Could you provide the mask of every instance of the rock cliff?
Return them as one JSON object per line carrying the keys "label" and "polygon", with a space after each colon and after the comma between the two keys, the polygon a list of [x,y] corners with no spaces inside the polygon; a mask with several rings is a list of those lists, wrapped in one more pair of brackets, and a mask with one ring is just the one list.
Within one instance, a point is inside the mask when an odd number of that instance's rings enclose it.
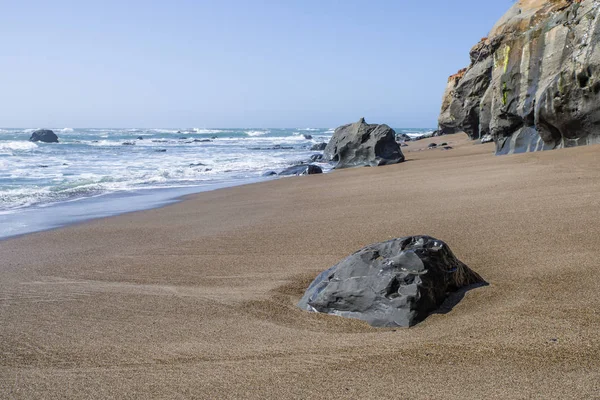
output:
{"label": "rock cliff", "polygon": [[469,67],[450,77],[443,101],[441,113],[438,121],[441,133],[466,132],[472,139],[495,140],[496,155],[576,146],[600,142],[600,0],[520,0],[514,4],[492,29],[489,35],[471,49]]}

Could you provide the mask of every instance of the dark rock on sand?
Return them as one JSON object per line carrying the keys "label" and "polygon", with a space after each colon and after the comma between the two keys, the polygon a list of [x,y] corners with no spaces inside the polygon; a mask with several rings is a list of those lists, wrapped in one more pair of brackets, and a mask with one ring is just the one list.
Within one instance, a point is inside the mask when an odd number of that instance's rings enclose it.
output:
{"label": "dark rock on sand", "polygon": [[454,148],[450,146],[444,146],[440,149],[443,150],[451,150]]}
{"label": "dark rock on sand", "polygon": [[324,171],[318,166],[309,164],[298,165],[289,167],[278,174],[284,176],[293,175],[301,175],[320,174]]}
{"label": "dark rock on sand", "polygon": [[409,327],[421,321],[441,306],[448,296],[452,293],[476,284],[484,285],[485,281],[477,274],[456,258],[445,243],[428,236],[410,236],[368,246],[351,255],[317,277],[311,284],[297,306],[305,310],[364,320],[375,327]]}
{"label": "dark rock on sand", "polygon": [[40,129],[33,132],[29,140],[33,142],[37,142],[39,141],[47,143],[58,143],[58,136],[51,130],[44,129]]}
{"label": "dark rock on sand", "polygon": [[436,148],[437,146],[437,144],[435,143],[430,143],[428,146],[428,148]]}
{"label": "dark rock on sand", "polygon": [[324,153],[327,159],[336,163],[335,168],[342,168],[362,166],[378,166],[403,162],[404,158],[399,146],[395,139],[395,131],[386,125],[367,124],[362,117],[358,122],[338,127],[326,147]]}
{"label": "dark rock on sand", "polygon": [[327,143],[319,143],[314,145],[309,149],[312,151],[323,151],[327,147]]}

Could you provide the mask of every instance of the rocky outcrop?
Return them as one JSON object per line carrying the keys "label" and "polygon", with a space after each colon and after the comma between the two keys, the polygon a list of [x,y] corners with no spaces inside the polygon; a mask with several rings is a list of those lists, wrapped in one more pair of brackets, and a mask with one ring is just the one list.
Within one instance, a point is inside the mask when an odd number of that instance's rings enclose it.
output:
{"label": "rocky outcrop", "polygon": [[40,129],[33,132],[29,140],[33,142],[42,141],[40,142],[51,143],[57,143],[58,141],[58,136],[51,130],[44,129]]}
{"label": "rocky outcrop", "polygon": [[495,25],[487,38],[482,39],[471,51],[471,64],[467,69],[450,78],[443,100],[439,123],[440,129],[445,133],[464,131],[473,139],[493,140],[496,144],[496,154],[505,154],[568,147],[600,142],[600,2],[593,0],[519,0]]}
{"label": "rocky outcrop", "polygon": [[428,236],[411,236],[375,244],[365,247],[319,275],[311,284],[298,304],[304,310],[360,319],[376,327],[411,326],[424,319],[444,302],[450,293],[475,284],[485,284],[484,280],[455,257],[446,244],[441,241]]}
{"label": "rocky outcrop", "polygon": [[279,173],[279,175],[286,176],[290,175],[294,175],[298,176],[301,175],[320,174],[324,171],[318,166],[310,164],[300,164],[302,165],[297,165],[289,167]]}
{"label": "rocky outcrop", "polygon": [[403,162],[404,158],[399,146],[395,139],[396,135],[393,129],[386,125],[367,124],[362,117],[358,122],[338,127],[324,150],[324,154],[327,159],[335,163],[335,168],[344,168],[362,166],[378,166]]}

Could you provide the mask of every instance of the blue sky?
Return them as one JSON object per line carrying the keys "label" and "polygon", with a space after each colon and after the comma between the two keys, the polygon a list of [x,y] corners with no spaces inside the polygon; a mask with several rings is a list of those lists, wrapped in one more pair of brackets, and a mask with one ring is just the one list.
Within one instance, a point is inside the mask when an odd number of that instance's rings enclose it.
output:
{"label": "blue sky", "polygon": [[447,77],[469,63],[468,51],[492,26],[511,5],[513,1],[449,0],[410,1],[406,0],[318,0],[110,1],[22,1],[0,0],[0,127],[332,127],[364,117],[371,122],[386,123],[395,127],[431,127],[435,125]]}

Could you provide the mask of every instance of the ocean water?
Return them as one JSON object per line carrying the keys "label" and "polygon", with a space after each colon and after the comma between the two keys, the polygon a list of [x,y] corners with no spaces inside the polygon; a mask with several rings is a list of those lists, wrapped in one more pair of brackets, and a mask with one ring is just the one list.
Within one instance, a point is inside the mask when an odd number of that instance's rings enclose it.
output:
{"label": "ocean water", "polygon": [[[329,141],[334,129],[312,128],[278,129],[136,129],[69,128],[52,129],[59,137],[59,143],[33,143],[28,140],[34,129],[2,128],[0,132],[0,238],[61,225],[74,220],[69,214],[75,209],[67,205],[74,202],[82,219],[91,218],[155,206],[163,203],[173,196],[268,179],[261,176],[267,171],[279,171],[299,160],[307,160],[314,152],[309,149],[313,144]],[[396,133],[406,133],[415,137],[425,134],[428,129],[396,129]],[[327,172],[332,168],[326,164],[318,164]],[[51,225],[44,222],[50,215],[54,221]],[[123,198],[128,199],[124,207]]]}

